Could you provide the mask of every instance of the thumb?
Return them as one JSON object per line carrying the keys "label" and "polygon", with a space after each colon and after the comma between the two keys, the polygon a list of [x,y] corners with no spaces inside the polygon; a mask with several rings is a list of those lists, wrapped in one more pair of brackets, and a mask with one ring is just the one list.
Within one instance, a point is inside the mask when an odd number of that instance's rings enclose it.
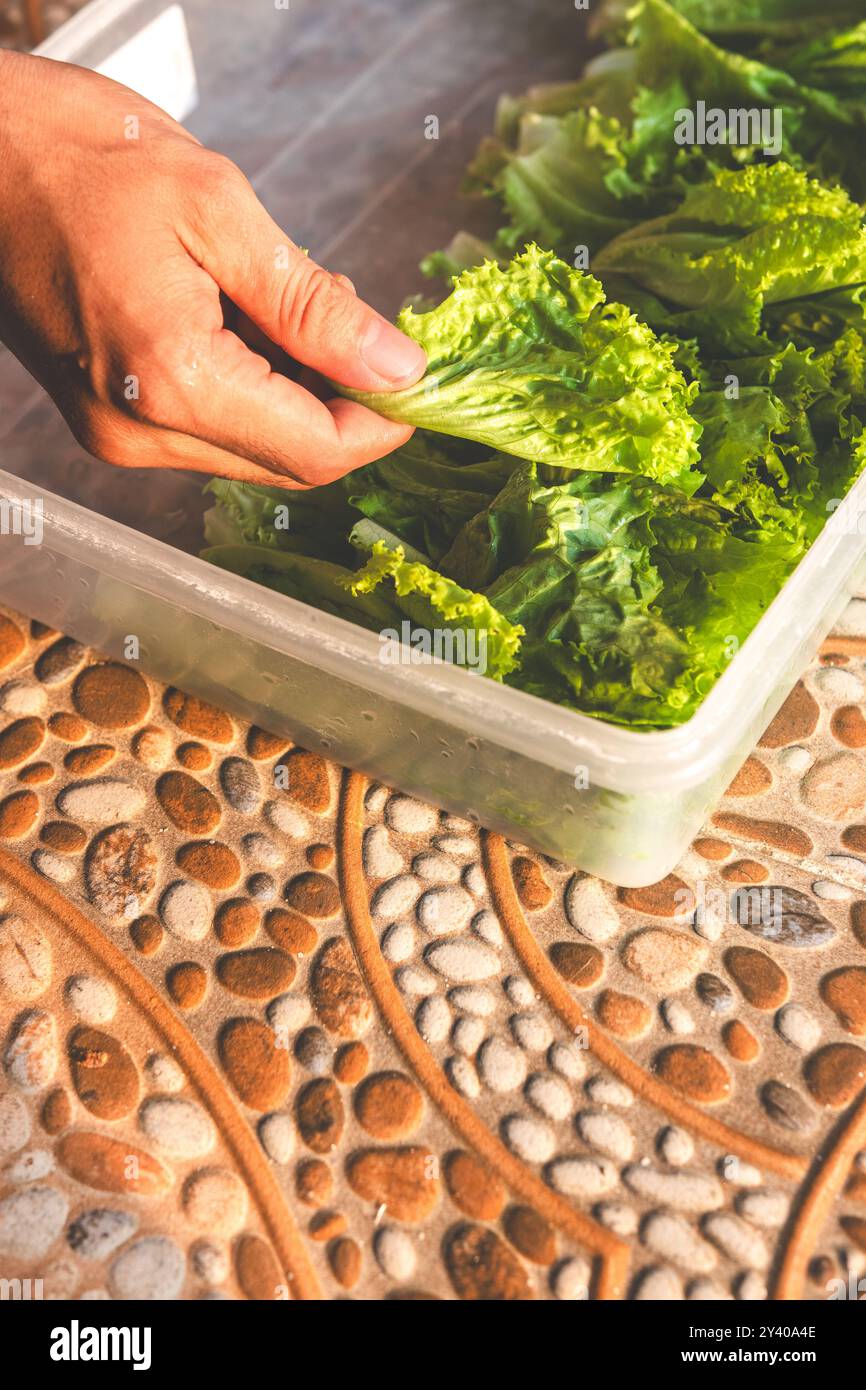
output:
{"label": "thumb", "polygon": [[271,339],[294,358],[339,383],[358,390],[381,391],[410,385],[423,375],[427,358],[422,348],[355,295],[349,282],[330,274],[296,246],[269,216],[244,177],[236,170],[235,191],[229,196],[202,200],[196,210],[193,244],[186,247],[233,302]]}

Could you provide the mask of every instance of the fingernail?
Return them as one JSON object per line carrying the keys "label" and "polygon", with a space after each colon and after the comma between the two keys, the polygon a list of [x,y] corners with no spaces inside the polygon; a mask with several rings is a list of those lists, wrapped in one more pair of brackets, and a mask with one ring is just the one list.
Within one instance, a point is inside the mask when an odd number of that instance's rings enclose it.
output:
{"label": "fingernail", "polygon": [[383,319],[376,317],[371,322],[360,345],[360,355],[367,366],[385,380],[394,385],[412,382],[422,375],[426,365],[426,354],[420,346],[394,326]]}

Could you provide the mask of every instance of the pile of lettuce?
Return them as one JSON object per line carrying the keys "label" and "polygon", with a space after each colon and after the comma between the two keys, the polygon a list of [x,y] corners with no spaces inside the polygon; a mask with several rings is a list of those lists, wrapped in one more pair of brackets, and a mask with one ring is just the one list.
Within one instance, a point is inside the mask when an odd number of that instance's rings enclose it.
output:
{"label": "pile of lettuce", "polygon": [[[389,394],[343,393],[417,430],[405,448],[330,485],[301,494],[214,479],[203,555],[214,563],[378,632],[450,631],[483,639],[485,675],[565,706],[635,728],[665,728],[689,719],[866,464],[866,251],[859,152],[866,122],[866,26],[849,0],[827,0],[818,16],[800,0],[642,0],[634,6],[608,0],[597,25],[617,46],[592,62],[580,79],[500,101],[496,134],[483,142],[468,174],[468,191],[499,200],[504,225],[488,245],[464,233],[422,264],[428,275],[454,277],[449,293],[425,312],[404,309],[398,323],[428,352],[428,371],[416,386]],[[779,112],[777,117],[737,127],[723,142],[681,143],[674,135],[697,103],[727,111]],[[277,524],[288,504],[291,526]]]}

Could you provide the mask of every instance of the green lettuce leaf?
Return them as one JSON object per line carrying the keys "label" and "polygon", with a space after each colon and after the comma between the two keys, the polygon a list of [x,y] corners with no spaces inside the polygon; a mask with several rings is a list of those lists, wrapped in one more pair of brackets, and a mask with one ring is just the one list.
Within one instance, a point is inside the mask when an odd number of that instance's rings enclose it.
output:
{"label": "green lettuce leaf", "polygon": [[663,344],[622,305],[607,303],[599,282],[533,245],[503,270],[493,262],[462,273],[448,299],[425,315],[403,310],[398,325],[425,348],[429,359],[426,375],[414,386],[387,394],[336,388],[389,418],[483,443],[509,454],[574,469],[640,474],[687,483],[697,456],[696,427],[687,409],[693,392],[673,365],[671,345]]}

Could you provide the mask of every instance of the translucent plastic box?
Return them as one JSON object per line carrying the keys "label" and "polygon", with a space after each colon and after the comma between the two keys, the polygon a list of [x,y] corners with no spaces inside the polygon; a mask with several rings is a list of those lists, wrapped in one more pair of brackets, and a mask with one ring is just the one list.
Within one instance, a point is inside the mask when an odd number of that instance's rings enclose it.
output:
{"label": "translucent plastic box", "polygon": [[[647,885],[668,873],[866,574],[866,539],[856,522],[866,505],[866,479],[861,479],[695,716],[676,731],[640,734],[610,726],[449,666],[383,665],[377,635],[206,564],[192,553],[200,542],[201,478],[112,469],[82,455],[51,405],[11,356],[0,353],[0,496],[19,504],[44,499],[44,539],[38,547],[8,534],[0,547],[0,600],[118,657],[131,633],[139,639],[142,668],[316,750],[621,885]],[[586,56],[576,15],[557,0],[505,0],[496,5],[460,0],[309,4],[294,0],[289,11],[253,10],[236,0],[184,5],[194,76],[182,54],[172,100],[188,107],[197,86],[199,103],[187,120],[195,134],[238,160],[277,219],[320,259],[352,276],[361,292],[388,313],[419,284],[417,255],[447,240],[457,225],[483,225],[455,200],[460,173],[480,134],[489,127],[497,93],[573,73]],[[158,3],[110,4],[96,0],[46,46],[55,55],[99,67],[170,6]],[[440,141],[424,142],[424,117],[440,116]]]}

